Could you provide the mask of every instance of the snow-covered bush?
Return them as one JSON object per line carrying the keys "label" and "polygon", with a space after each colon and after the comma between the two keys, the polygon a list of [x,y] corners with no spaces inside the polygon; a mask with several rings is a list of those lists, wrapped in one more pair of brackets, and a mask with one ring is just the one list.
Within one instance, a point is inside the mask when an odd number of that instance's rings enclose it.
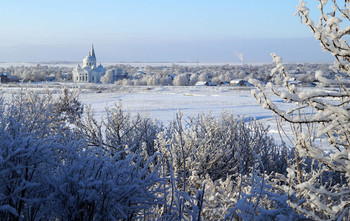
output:
{"label": "snow-covered bush", "polygon": [[146,160],[144,158],[144,154],[140,151],[133,153],[126,153],[126,150],[118,153],[108,154],[99,148],[88,148],[84,150],[78,147],[76,150],[71,149],[64,159],[65,163],[55,171],[57,173],[52,184],[52,188],[54,192],[52,203],[54,215],[62,220],[105,220],[122,219],[129,220],[147,216],[153,213],[152,209],[156,205],[165,203],[163,195],[157,193],[163,193],[162,183],[166,181],[160,178],[159,169],[159,165],[154,164],[155,160],[160,155],[155,155]]}
{"label": "snow-covered bush", "polygon": [[[165,196],[164,184],[166,180],[160,176],[160,153],[148,154],[145,147],[130,151],[126,144],[124,149],[118,152],[112,151],[104,143],[94,144],[88,136],[82,133],[79,115],[81,109],[76,107],[75,97],[67,92],[60,98],[56,99],[50,94],[41,94],[23,90],[6,101],[0,98],[0,217],[4,220],[33,220],[54,219],[67,220],[95,220],[136,219],[140,216],[145,217],[152,213],[153,208],[158,204],[164,204],[163,200]],[[74,113],[77,117],[75,121],[70,120],[70,115]],[[75,108],[71,109],[61,109],[68,104]],[[139,135],[139,140],[145,134],[140,133],[133,133]],[[142,121],[138,121],[141,127],[145,126]]]}
{"label": "snow-covered bush", "polygon": [[111,154],[117,153],[126,149],[134,152],[144,148],[149,155],[155,154],[154,146],[154,142],[157,136],[157,134],[163,130],[163,126],[156,120],[152,120],[151,118],[138,114],[132,117],[130,112],[124,111],[121,104],[115,104],[115,106],[111,108],[106,108],[106,117],[100,121],[94,118],[94,115],[91,109],[87,107],[85,112],[87,116],[78,123],[78,126],[82,135],[87,137],[90,145],[99,146],[111,152]]}
{"label": "snow-covered bush", "polygon": [[[348,1],[326,1],[320,0],[318,8],[320,13],[317,25],[311,20],[309,11],[305,2],[301,0],[297,12],[302,22],[309,26],[316,39],[320,41],[322,49],[331,53],[336,59],[333,69],[335,74],[333,79],[326,78],[320,70],[315,73],[315,78],[320,82],[320,86],[313,90],[303,90],[290,83],[291,76],[283,64],[281,58],[276,55],[272,54],[276,66],[271,72],[272,81],[277,78],[282,80],[284,88],[279,88],[271,83],[266,87],[254,79],[250,81],[258,87],[260,92],[253,93],[260,104],[264,107],[271,110],[279,116],[281,122],[289,122],[293,133],[289,138],[295,149],[295,160],[291,161],[288,170],[288,183],[290,187],[288,191],[290,195],[288,202],[296,211],[316,220],[325,220],[329,219],[338,220],[348,220],[350,216],[350,194],[349,190],[350,166],[350,157],[349,153],[350,141],[350,114],[349,110],[350,93],[347,86],[350,82],[347,78],[350,74],[350,48],[348,44],[350,13]],[[287,111],[280,109],[278,105],[273,102],[267,91],[270,91],[284,101],[290,103],[290,107]],[[308,169],[302,166],[307,158],[311,158]],[[332,180],[326,180],[330,177],[336,178]]]}
{"label": "snow-covered bush", "polygon": [[[65,145],[70,135],[70,130],[67,126],[70,116],[73,115],[79,118],[79,107],[79,103],[74,103],[72,99],[65,103],[63,98],[69,99],[69,95],[67,94],[57,100],[53,98],[51,94],[41,94],[23,90],[14,94],[10,100],[2,101],[1,107],[0,140],[0,216],[5,217],[9,220],[17,220],[22,219],[33,220],[37,220],[47,216],[52,199],[53,190],[51,187],[52,178],[59,174],[54,172],[64,163],[63,152],[79,143],[79,139],[75,139],[74,142]],[[75,106],[75,110],[68,108]],[[61,109],[64,105],[65,110]]]}
{"label": "snow-covered bush", "polygon": [[[53,108],[53,112],[55,113],[59,116],[59,120],[62,121],[66,121],[70,123],[73,123],[79,121],[83,113],[83,106],[78,100],[78,92],[76,91],[72,93],[66,88],[64,88],[58,99],[54,102]],[[47,96],[53,96],[49,94],[48,94]]]}
{"label": "snow-covered bush", "polygon": [[[190,117],[184,127],[183,123],[182,114],[178,113],[175,121],[170,124],[169,128],[158,135],[157,144],[156,149],[163,154],[164,158],[165,174],[173,174],[175,180],[172,187],[184,194],[186,193],[194,199],[198,199],[198,191],[202,191],[204,194],[202,201],[198,201],[202,206],[202,216],[204,220],[216,220],[224,219],[227,214],[229,214],[229,209],[235,205],[239,196],[240,188],[240,184],[246,188],[250,186],[249,182],[240,182],[240,180],[248,180],[251,175],[255,163],[254,158],[254,153],[258,153],[259,158],[266,166],[266,168],[259,167],[257,171],[272,173],[272,172],[285,173],[286,158],[280,147],[275,144],[273,139],[267,134],[267,130],[260,124],[254,121],[245,121],[244,118],[236,118],[233,114],[223,113],[221,118],[215,118],[210,115],[202,114],[195,117]],[[186,215],[191,214],[191,211]]]}
{"label": "snow-covered bush", "polygon": [[[253,166],[253,151],[257,152],[261,158],[268,173],[275,172],[283,173],[285,162],[284,154],[281,149],[268,134],[268,130],[254,120],[246,120],[243,118],[238,118],[231,114],[223,112],[220,118],[216,118],[210,115],[204,113],[187,119],[188,129],[183,124],[182,114],[178,113],[177,118],[169,127],[165,135],[172,150],[175,164],[175,171],[179,177],[187,177],[191,175],[191,172],[195,172],[199,176],[205,176],[208,174],[214,181],[237,173],[249,174]],[[241,159],[243,165],[238,165]]]}
{"label": "snow-covered bush", "polygon": [[51,193],[49,182],[50,172],[55,169],[57,161],[57,157],[55,148],[59,146],[52,138],[58,129],[55,116],[48,110],[52,109],[52,105],[50,101],[44,97],[31,93],[27,93],[23,92],[15,95],[10,103],[4,102],[1,103],[0,132],[0,216],[7,220],[17,220],[25,218],[29,220],[37,220],[42,212],[43,206]]}

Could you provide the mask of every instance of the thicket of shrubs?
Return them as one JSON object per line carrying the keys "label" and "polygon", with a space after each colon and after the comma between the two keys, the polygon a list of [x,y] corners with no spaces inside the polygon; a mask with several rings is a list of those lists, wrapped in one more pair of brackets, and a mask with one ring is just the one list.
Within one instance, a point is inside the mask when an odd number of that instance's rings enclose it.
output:
{"label": "thicket of shrubs", "polygon": [[133,117],[119,105],[106,110],[106,116],[101,122],[95,119],[91,110],[79,103],[76,93],[70,93],[65,89],[58,98],[49,93],[42,93],[23,90],[15,94],[10,98],[0,100],[0,216],[4,220],[36,220],[47,219],[72,220],[157,219],[216,220],[232,217],[245,219],[247,217],[281,217],[296,216],[286,203],[286,192],[273,180],[279,176],[283,177],[286,172],[285,154],[268,134],[266,129],[259,123],[253,121],[247,122],[228,113],[223,113],[221,118],[215,118],[204,113],[184,120],[179,112],[176,120],[166,127],[155,120],[139,115]]}

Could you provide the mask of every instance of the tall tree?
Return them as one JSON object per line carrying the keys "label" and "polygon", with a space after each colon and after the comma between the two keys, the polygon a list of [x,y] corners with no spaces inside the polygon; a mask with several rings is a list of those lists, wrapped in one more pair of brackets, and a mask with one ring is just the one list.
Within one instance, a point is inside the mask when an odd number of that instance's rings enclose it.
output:
{"label": "tall tree", "polygon": [[[317,71],[314,76],[320,83],[318,87],[312,90],[306,90],[290,83],[291,76],[282,64],[282,59],[275,54],[271,54],[276,66],[271,72],[271,82],[266,86],[255,80],[251,80],[259,89],[253,93],[257,100],[263,107],[271,110],[277,115],[281,125],[288,121],[294,136],[289,136],[291,142],[295,149],[295,159],[291,162],[288,175],[289,183],[291,187],[290,194],[294,196],[289,198],[289,203],[293,208],[309,217],[317,220],[324,219],[332,219],[336,220],[349,219],[350,201],[349,183],[350,174],[350,91],[347,87],[350,83],[348,79],[350,72],[350,48],[348,42],[350,31],[350,7],[348,1],[335,1],[319,0],[318,11],[320,15],[316,24],[311,18],[310,11],[305,2],[301,0],[296,13],[304,24],[308,26],[314,34],[315,38],[320,42],[322,49],[332,54],[336,60],[332,67],[335,77],[331,79],[324,77],[322,71]],[[270,92],[287,102],[289,109],[284,110],[274,102]],[[284,87],[278,88],[273,82],[277,79],[282,79]]]}

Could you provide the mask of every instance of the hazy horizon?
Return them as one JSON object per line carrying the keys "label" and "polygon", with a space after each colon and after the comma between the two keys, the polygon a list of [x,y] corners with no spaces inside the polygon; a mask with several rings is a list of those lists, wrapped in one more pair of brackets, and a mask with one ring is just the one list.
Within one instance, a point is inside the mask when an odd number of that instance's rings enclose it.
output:
{"label": "hazy horizon", "polygon": [[[126,1],[76,1],[72,2],[66,0],[58,2],[39,0],[32,2],[20,0],[18,1],[2,1],[4,18],[0,22],[3,31],[0,37],[0,62],[20,62],[81,61],[88,53],[92,44],[94,44],[97,58],[97,62],[107,63],[114,62],[176,62],[227,63],[240,63],[239,54],[243,54],[245,63],[272,63],[270,53],[274,52],[283,57],[284,61],[290,63],[298,63],[302,62],[319,63],[332,62],[332,56],[321,51],[319,43],[314,39],[311,31],[300,22],[298,17],[294,16],[295,8],[299,1],[295,0],[289,1],[271,0],[267,2],[258,2],[253,0],[241,1],[224,0],[219,2],[214,2],[209,0],[177,1],[167,1],[155,0],[146,2],[134,0]],[[311,0],[308,4],[312,12],[317,12],[317,4]]]}

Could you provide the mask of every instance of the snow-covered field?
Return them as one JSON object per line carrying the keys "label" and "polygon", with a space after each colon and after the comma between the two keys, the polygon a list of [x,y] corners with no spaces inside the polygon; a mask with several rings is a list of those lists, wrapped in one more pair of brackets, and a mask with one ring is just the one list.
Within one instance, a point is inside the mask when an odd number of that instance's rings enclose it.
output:
{"label": "snow-covered field", "polygon": [[[124,109],[129,111],[133,114],[139,113],[145,114],[166,124],[175,119],[175,115],[179,111],[183,112],[184,118],[202,113],[210,113],[216,117],[220,117],[221,113],[225,111],[244,118],[250,120],[255,118],[260,121],[266,126],[270,126],[270,133],[279,141],[279,137],[275,120],[271,111],[266,110],[259,106],[251,94],[252,88],[226,86],[228,87],[176,87],[172,86],[166,87],[158,86],[160,87],[137,87],[133,86],[127,87],[123,87],[112,85],[99,85],[89,84],[79,85],[66,83],[68,84],[26,84],[22,87],[32,90],[46,90],[47,88],[54,91],[58,91],[64,86],[78,90],[80,88],[80,97],[81,102],[92,107],[95,113],[95,118],[100,119],[105,113],[105,107],[111,107],[116,103],[121,103]],[[16,85],[2,85],[0,87],[7,97],[14,91],[20,90],[20,86]],[[272,100],[282,105],[287,105],[276,99]]]}
{"label": "snow-covered field", "polygon": [[256,103],[250,92],[251,88],[217,87],[125,87],[113,92],[91,93],[81,93],[80,98],[83,103],[91,105],[98,115],[102,115],[106,106],[111,106],[115,103],[121,102],[124,108],[134,113],[149,114],[150,117],[155,118],[165,123],[173,120],[177,111],[181,111],[185,116],[189,116],[204,112],[219,117],[222,111],[231,112],[238,116],[243,116],[247,118],[252,117],[259,119],[271,117],[271,112],[263,109]]}

